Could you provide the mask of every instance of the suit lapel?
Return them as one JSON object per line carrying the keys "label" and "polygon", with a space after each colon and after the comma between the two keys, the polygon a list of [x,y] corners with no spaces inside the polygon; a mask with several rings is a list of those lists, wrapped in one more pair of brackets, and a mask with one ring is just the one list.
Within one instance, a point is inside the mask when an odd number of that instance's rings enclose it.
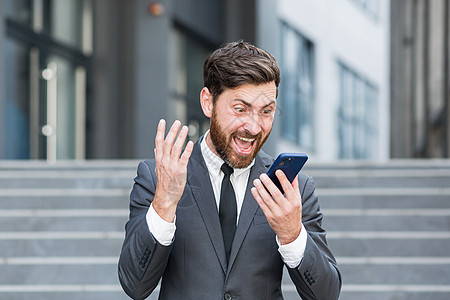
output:
{"label": "suit lapel", "polygon": [[217,206],[208,171],[201,152],[200,145],[200,139],[196,143],[188,165],[188,176],[187,183],[192,191],[193,197],[196,202],[217,256],[225,274],[227,267],[226,256],[219,217],[218,215]]}
{"label": "suit lapel", "polygon": [[253,187],[253,181],[257,178],[263,173],[266,172],[271,163],[270,158],[265,154],[261,154],[262,152],[255,157],[255,163],[251,170],[248,181],[244,199],[242,206],[238,224],[233,242],[228,268],[228,272],[230,271],[233,264],[241,246],[246,235],[249,229],[254,216],[258,208],[258,204],[251,193],[251,187]]}

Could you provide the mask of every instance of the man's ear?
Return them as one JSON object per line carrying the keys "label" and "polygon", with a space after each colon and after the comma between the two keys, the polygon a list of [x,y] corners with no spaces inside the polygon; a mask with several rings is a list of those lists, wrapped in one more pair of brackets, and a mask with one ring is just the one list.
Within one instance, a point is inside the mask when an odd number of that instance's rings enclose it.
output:
{"label": "man's ear", "polygon": [[213,104],[213,97],[208,88],[206,87],[204,87],[201,91],[200,96],[200,100],[202,109],[205,116],[209,118],[212,116]]}

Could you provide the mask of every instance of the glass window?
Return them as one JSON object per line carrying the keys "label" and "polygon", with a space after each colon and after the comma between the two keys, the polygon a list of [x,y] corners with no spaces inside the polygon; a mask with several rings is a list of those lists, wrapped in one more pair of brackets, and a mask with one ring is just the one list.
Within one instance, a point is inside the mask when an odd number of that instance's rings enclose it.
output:
{"label": "glass window", "polygon": [[[56,142],[56,158],[59,159],[75,158],[76,154],[75,151],[76,147],[75,143],[76,139],[76,96],[76,66],[69,61],[55,55],[47,57],[48,65],[54,64],[55,70],[54,75],[57,86],[54,97],[55,96],[57,100],[57,104],[55,108],[55,113],[57,117],[55,125],[58,131]],[[50,92],[47,89],[47,96]]]}
{"label": "glass window", "polygon": [[43,0],[44,8],[44,13],[43,32],[44,32],[50,35],[55,39],[64,44],[79,48],[83,46],[82,33],[83,35],[83,6],[86,5],[85,1],[61,0]]}
{"label": "glass window", "polygon": [[2,4],[2,8],[5,8],[6,13],[7,17],[11,18],[21,23],[31,26],[32,24],[32,17],[33,13],[32,8],[32,0],[3,0]]}
{"label": "glass window", "polygon": [[312,150],[314,144],[313,135],[313,118],[314,100],[313,75],[314,47],[312,43],[286,24],[282,22],[281,47],[281,56],[280,65],[282,77],[280,91],[280,103],[278,108],[281,118],[282,136],[286,139],[310,150]]}
{"label": "glass window", "polygon": [[89,54],[92,42],[92,37],[90,33],[90,28],[92,25],[92,0],[38,0],[34,1],[30,0],[3,0],[2,7],[5,7],[6,15],[8,18],[16,22],[27,25],[37,33],[42,33],[46,34],[64,45],[73,47],[76,49],[81,49],[85,54]]}
{"label": "glass window", "polygon": [[373,84],[342,64],[339,64],[340,97],[338,125],[339,137],[339,158],[344,159],[370,159],[375,158],[375,151],[378,139],[376,126],[377,124],[377,113],[378,109],[377,100],[377,90]]}
{"label": "glass window", "polygon": [[4,52],[6,97],[4,109],[0,109],[0,119],[5,126],[4,158],[11,159],[81,159],[85,157],[86,97],[87,97],[86,76],[90,57],[86,55],[90,45],[89,40],[92,35],[92,19],[91,0],[52,0],[20,1],[5,0],[6,16],[6,35]]}
{"label": "glass window", "polygon": [[30,124],[29,119],[29,81],[29,65],[28,48],[21,44],[12,42],[11,40],[6,39],[5,44],[5,63],[6,95],[5,109],[1,114],[4,121],[5,135],[4,151],[5,149],[5,158],[10,159],[29,159],[29,128]]}

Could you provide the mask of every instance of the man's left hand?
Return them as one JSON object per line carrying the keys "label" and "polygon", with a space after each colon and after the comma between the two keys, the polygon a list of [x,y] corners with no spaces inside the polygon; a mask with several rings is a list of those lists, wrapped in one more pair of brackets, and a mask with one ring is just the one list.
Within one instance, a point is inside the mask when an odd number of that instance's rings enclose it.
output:
{"label": "man's left hand", "polygon": [[251,190],[254,197],[267,218],[269,224],[276,234],[282,246],[283,245],[293,242],[299,235],[302,228],[302,207],[298,181],[298,175],[291,184],[285,175],[281,170],[277,170],[275,174],[280,182],[285,194],[284,196],[281,192],[266,174],[261,174],[259,179],[254,180],[254,186]]}

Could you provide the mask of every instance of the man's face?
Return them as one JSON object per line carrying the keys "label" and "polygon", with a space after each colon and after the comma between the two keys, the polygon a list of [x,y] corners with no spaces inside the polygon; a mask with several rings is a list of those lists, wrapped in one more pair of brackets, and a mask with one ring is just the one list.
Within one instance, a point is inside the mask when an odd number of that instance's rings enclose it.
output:
{"label": "man's face", "polygon": [[209,147],[225,161],[235,168],[243,168],[249,165],[253,160],[269,136],[273,123],[276,105],[276,87],[274,81],[259,85],[245,84],[233,89],[227,89],[218,96],[213,107],[212,111],[210,133],[207,138],[207,143]]}

